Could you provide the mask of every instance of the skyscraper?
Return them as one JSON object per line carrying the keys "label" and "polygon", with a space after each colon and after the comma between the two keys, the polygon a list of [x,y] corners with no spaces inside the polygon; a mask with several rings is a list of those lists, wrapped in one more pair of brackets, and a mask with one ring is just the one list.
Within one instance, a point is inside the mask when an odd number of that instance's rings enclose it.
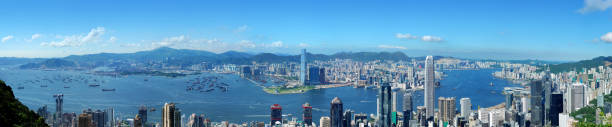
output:
{"label": "skyscraper", "polygon": [[380,108],[379,109],[380,114],[378,117],[378,126],[381,127],[391,127],[392,122],[391,120],[392,96],[391,98],[392,92],[391,87],[387,81],[380,86],[379,92],[378,99],[380,103],[379,104]]}
{"label": "skyscraper", "polygon": [[303,111],[303,118],[304,124],[308,126],[312,126],[312,106],[308,103],[306,103],[302,105]]}
{"label": "skyscraper", "polygon": [[91,114],[83,113],[79,115],[78,120],[78,127],[94,127],[92,119],[92,115]]}
{"label": "skyscraper", "polygon": [[177,109],[174,103],[165,103],[163,108],[162,109],[162,126],[165,127],[180,127],[181,121],[180,112],[178,108]]}
{"label": "skyscraper", "polygon": [[461,116],[465,118],[469,118],[468,117],[471,112],[471,102],[470,98],[461,98],[460,100]]}
{"label": "skyscraper", "polygon": [[410,122],[408,121],[412,120],[412,93],[410,92],[406,92],[403,97],[403,115],[404,117],[403,122],[403,127],[408,127],[410,126]]}
{"label": "skyscraper", "polygon": [[506,95],[505,105],[505,109],[508,110],[510,109],[513,103],[512,104],[513,100],[513,97],[514,99],[513,93],[506,93],[505,97]]}
{"label": "skyscraper", "polygon": [[434,110],[434,104],[435,90],[434,83],[435,81],[434,60],[433,56],[427,56],[425,62],[425,80],[424,101],[426,109],[426,119],[430,119],[433,120]]}
{"label": "skyscraper", "polygon": [[319,67],[313,66],[312,66],[307,70],[309,70],[308,73],[308,84],[311,85],[315,85],[320,84],[320,78],[319,80],[320,76]]}
{"label": "skyscraper", "polygon": [[134,127],[143,127],[142,120],[143,120],[140,116],[140,114],[137,114],[134,118]]}
{"label": "skyscraper", "polygon": [[354,111],[350,110],[346,110],[343,115],[343,127],[352,127],[351,124],[352,119],[353,117]]}
{"label": "skyscraper", "polygon": [[278,104],[273,104],[270,109],[271,109],[271,120],[270,124],[273,125],[274,125],[278,122],[280,122],[282,125],[282,107]]}
{"label": "skyscraper", "polygon": [[547,115],[549,120],[550,120],[552,126],[559,126],[559,114],[563,112],[563,95],[559,93],[554,93],[552,94],[551,95],[551,105],[550,110]]}
{"label": "skyscraper", "polygon": [[331,102],[330,116],[331,122],[331,127],[344,127],[343,124],[343,104],[339,98],[337,97],[335,97]]}
{"label": "skyscraper", "polygon": [[54,124],[56,126],[61,126],[62,115],[63,113],[62,114],[63,104],[63,94],[56,94],[55,96],[54,94],[56,105],[55,119]]}
{"label": "skyscraper", "polygon": [[140,106],[138,112],[138,114],[141,120],[142,125],[145,125],[147,121],[147,107],[143,105],[144,106]]}
{"label": "skyscraper", "polygon": [[301,59],[300,64],[300,85],[306,85],[306,73],[307,65],[306,61],[307,63],[306,54],[306,49],[302,49]]}
{"label": "skyscraper", "polygon": [[443,121],[448,122],[454,119],[456,107],[456,99],[453,97],[446,98],[444,97],[439,97],[438,100],[438,108],[439,110],[438,115],[439,115],[438,119]]}
{"label": "skyscraper", "polygon": [[544,118],[544,100],[542,96],[543,94],[543,85],[541,79],[540,81],[536,81],[531,83],[531,125],[536,126],[543,126]]}

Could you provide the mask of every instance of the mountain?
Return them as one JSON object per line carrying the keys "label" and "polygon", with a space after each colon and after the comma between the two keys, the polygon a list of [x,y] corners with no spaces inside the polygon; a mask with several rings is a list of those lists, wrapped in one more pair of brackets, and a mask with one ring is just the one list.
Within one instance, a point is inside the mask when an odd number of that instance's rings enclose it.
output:
{"label": "mountain", "polygon": [[[234,51],[230,51],[218,54],[206,51],[182,49],[175,49],[166,47],[162,47],[153,50],[130,53],[105,53],[82,55],[73,55],[62,58],[50,59],[40,62],[34,62],[23,65],[19,67],[24,69],[39,68],[77,68],[90,69],[102,66],[119,68],[128,70],[133,69],[133,65],[160,66],[182,66],[184,67],[205,62],[217,64],[251,64],[252,62],[265,63],[296,62],[300,62],[300,55],[280,55],[272,53],[262,53],[254,55],[247,53]],[[309,61],[319,60],[324,61],[336,59],[351,59],[357,61],[389,60],[396,61],[409,61],[413,59],[424,60],[426,57],[410,57],[401,52],[341,52],[330,55],[308,53],[307,56]],[[434,56],[434,59],[448,58],[450,57]]]}
{"label": "mountain", "polygon": [[0,80],[0,126],[3,127],[15,126],[16,127],[45,127],[49,126],[44,122],[44,119],[33,111],[29,109],[15,98],[11,87],[6,85],[4,81]]}
{"label": "mountain", "polygon": [[40,62],[45,60],[47,59],[41,58],[25,58],[9,57],[0,57],[0,65],[12,65],[23,64],[27,63]]}
{"label": "mountain", "polygon": [[570,71],[575,69],[577,71],[582,71],[583,68],[592,68],[602,66],[607,66],[612,67],[612,56],[604,57],[605,56],[601,56],[590,60],[584,60],[576,62],[564,63],[560,64],[552,65],[549,66],[551,72],[555,73],[564,72]]}

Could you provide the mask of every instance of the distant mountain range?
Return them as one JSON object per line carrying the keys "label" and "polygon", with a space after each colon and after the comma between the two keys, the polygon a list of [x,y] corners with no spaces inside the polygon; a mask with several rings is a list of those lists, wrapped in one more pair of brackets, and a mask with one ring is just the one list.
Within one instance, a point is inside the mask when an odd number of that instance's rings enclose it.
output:
{"label": "distant mountain range", "polygon": [[[606,56],[608,57],[602,56],[589,60],[584,60],[576,62],[563,63],[559,64],[551,65],[549,67],[551,72],[553,73],[566,72],[574,70],[579,71],[584,71],[583,68],[585,68],[587,69],[601,66],[605,66],[612,67],[612,56]],[[543,69],[545,68],[540,68]]]}
{"label": "distant mountain range", "polygon": [[[280,55],[269,53],[262,53],[254,55],[247,53],[234,51],[230,51],[218,54],[206,51],[182,49],[176,49],[165,47],[154,49],[154,50],[131,53],[105,53],[82,55],[73,55],[62,58],[56,58],[44,60],[45,61],[27,63],[19,67],[23,69],[38,68],[72,68],[76,67],[85,68],[92,68],[104,66],[112,66],[116,67],[127,66],[131,64],[139,64],[162,63],[169,65],[176,65],[187,66],[204,62],[219,64],[251,64],[252,62],[265,63],[299,62],[300,58],[300,55]],[[426,57],[410,57],[401,52],[342,52],[331,55],[317,54],[307,53],[308,61],[318,60],[349,59],[360,61],[387,60],[400,61],[398,60],[409,61],[413,59],[422,60]],[[434,59],[444,58],[448,58],[450,57],[435,56]]]}

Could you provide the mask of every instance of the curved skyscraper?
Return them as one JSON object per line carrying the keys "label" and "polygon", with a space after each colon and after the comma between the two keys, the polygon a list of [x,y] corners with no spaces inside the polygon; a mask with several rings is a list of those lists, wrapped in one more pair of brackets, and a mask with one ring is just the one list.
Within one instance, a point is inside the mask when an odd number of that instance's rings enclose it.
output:
{"label": "curved skyscraper", "polygon": [[430,119],[433,120],[434,112],[434,103],[435,92],[434,81],[435,76],[434,65],[434,61],[433,56],[427,56],[425,62],[425,80],[424,99],[426,111],[426,119]]}
{"label": "curved skyscraper", "polygon": [[336,97],[332,100],[331,105],[330,117],[331,119],[331,127],[343,127],[343,105],[341,101],[338,97]]}

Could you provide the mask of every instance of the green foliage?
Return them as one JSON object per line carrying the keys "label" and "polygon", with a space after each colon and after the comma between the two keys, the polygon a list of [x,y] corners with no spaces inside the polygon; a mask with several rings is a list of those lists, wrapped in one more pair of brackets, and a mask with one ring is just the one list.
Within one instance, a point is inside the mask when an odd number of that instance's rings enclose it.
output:
{"label": "green foliage", "polygon": [[[612,56],[604,57],[605,56],[601,56],[590,60],[585,60],[577,62],[570,63],[566,63],[554,65],[549,66],[552,73],[557,73],[570,71],[574,69],[576,69],[576,71],[582,71],[583,68],[588,68],[586,69],[593,68],[600,66],[604,66],[606,63],[607,62],[612,62]],[[547,69],[542,67],[541,67],[541,69]]]}
{"label": "green foliage", "polygon": [[44,122],[44,119],[34,112],[30,110],[24,105],[15,98],[10,86],[6,85],[4,81],[0,80],[0,126],[3,127],[15,126],[18,127],[45,127],[49,126]]}

